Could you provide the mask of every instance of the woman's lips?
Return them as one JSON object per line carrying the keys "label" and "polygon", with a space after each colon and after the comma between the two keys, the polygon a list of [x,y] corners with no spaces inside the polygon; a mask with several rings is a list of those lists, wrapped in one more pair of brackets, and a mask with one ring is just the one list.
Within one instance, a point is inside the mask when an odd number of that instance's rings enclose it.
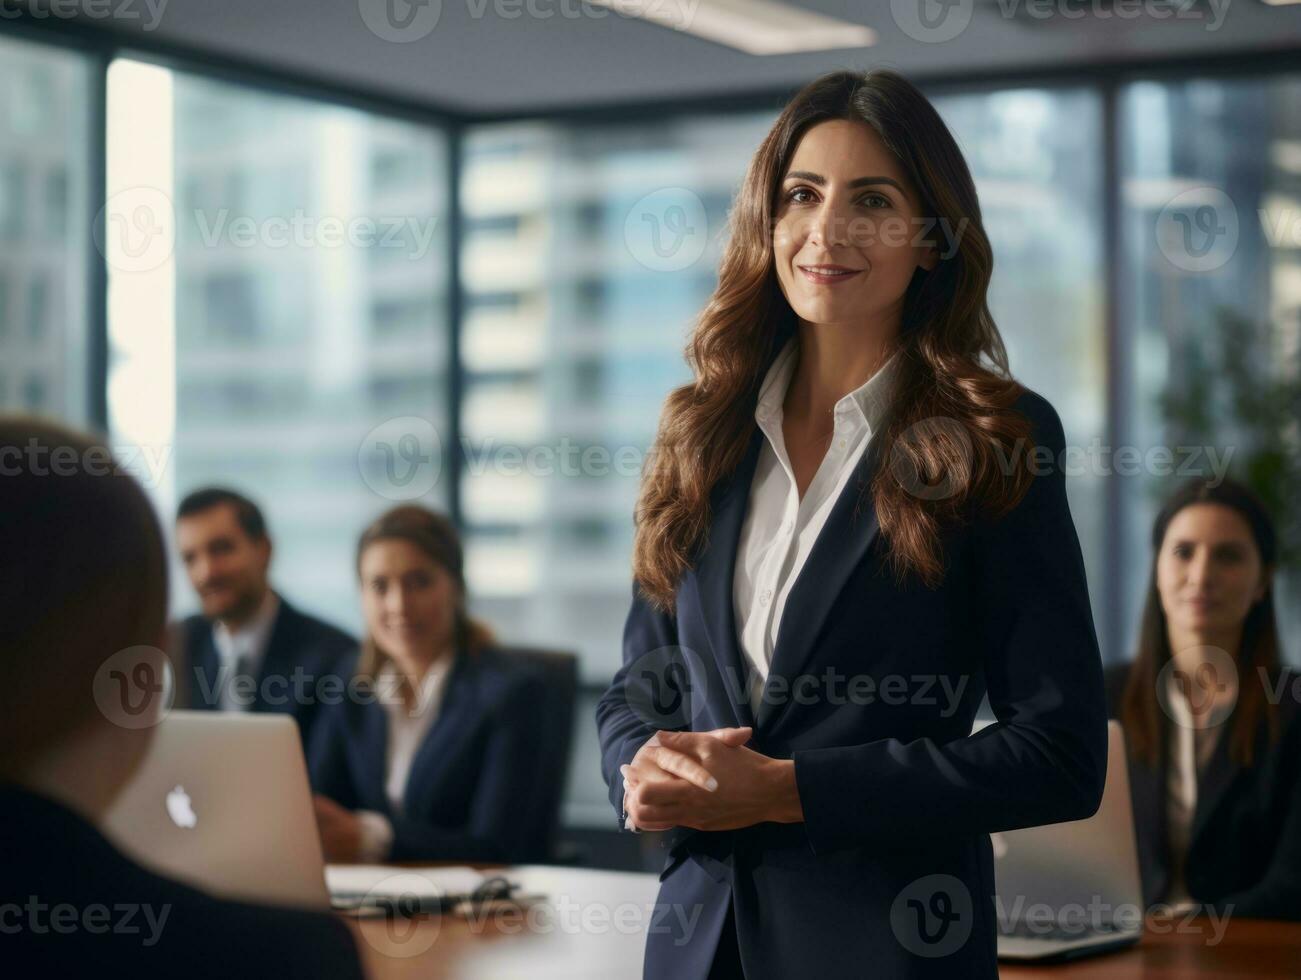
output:
{"label": "woman's lips", "polygon": [[864,270],[839,268],[827,266],[797,266],[808,281],[821,285],[838,283],[848,281],[860,274]]}

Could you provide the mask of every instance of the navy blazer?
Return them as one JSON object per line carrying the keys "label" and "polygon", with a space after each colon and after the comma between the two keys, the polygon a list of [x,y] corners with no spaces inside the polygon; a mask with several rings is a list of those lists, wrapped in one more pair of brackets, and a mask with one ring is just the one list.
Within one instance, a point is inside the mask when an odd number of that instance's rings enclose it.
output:
{"label": "navy blazer", "polygon": [[531,853],[540,787],[544,687],[541,675],[492,647],[472,654],[458,651],[447,679],[439,713],[413,757],[400,814],[394,813],[386,793],[388,724],[386,708],[374,697],[347,697],[323,708],[320,729],[308,755],[313,790],[352,810],[371,810],[385,814],[394,827],[391,861],[440,860],[519,863],[544,859],[545,855]]}
{"label": "navy blazer", "polygon": [[[1279,739],[1271,745],[1263,718],[1255,737],[1255,763],[1247,769],[1234,763],[1229,753],[1229,726],[1227,722],[1200,777],[1185,866],[1185,880],[1190,897],[1228,915],[1301,921],[1301,676],[1285,667],[1268,681],[1267,691],[1282,694],[1278,703]],[[1145,905],[1166,901],[1170,875],[1167,802],[1168,741],[1163,738],[1157,766],[1131,758],[1128,767]],[[1110,712],[1118,718],[1131,664],[1109,665],[1105,675]],[[1261,683],[1258,673],[1240,678],[1241,683]]]}
{"label": "navy blazer", "polygon": [[[279,595],[279,608],[267,641],[257,681],[256,694],[249,710],[288,713],[297,720],[305,746],[312,736],[320,703],[317,689],[323,678],[337,674],[344,660],[357,649],[357,641],[343,630],[301,611]],[[215,644],[213,622],[200,615],[192,615],[180,625],[182,654],[178,659],[184,674],[185,706],[198,710],[219,710],[217,695],[221,661]],[[295,680],[296,668],[301,679]]]}
{"label": "navy blazer", "polygon": [[[61,803],[13,784],[0,783],[0,813],[4,813],[4,833],[0,835],[0,909],[12,902],[23,911],[9,909],[1,923],[4,975],[23,976],[131,978],[173,976],[219,980],[251,975],[291,978],[363,980],[357,948],[345,924],[335,915],[221,899],[146,869],[129,859],[84,818]],[[76,912],[69,927],[68,908]]]}
{"label": "navy blazer", "polygon": [[[880,463],[881,447],[872,441],[830,515],[788,597],[757,718],[745,697],[746,663],[739,649],[732,597],[736,551],[763,434],[757,428],[735,473],[714,490],[708,539],[677,587],[675,617],[654,610],[635,585],[624,634],[624,662],[596,711],[610,801],[619,814],[623,792],[619,769],[658,728],[707,730],[722,726],[753,725],[752,749],[772,757],[794,760],[803,824],[762,823],[735,831],[703,832],[681,827],[669,832],[660,893],[644,957],[647,978],[705,979],[727,914],[733,914],[745,976],[997,977],[992,832],[1089,817],[1100,804],[1106,768],[1107,734],[1102,670],[1079,544],[1067,504],[1061,461],[1065,438],[1058,415],[1046,400],[1027,389],[1015,404],[1031,420],[1033,441],[1052,452],[1019,505],[999,520],[977,517],[941,532],[945,579],[933,590],[911,577],[901,588],[884,568],[885,549],[866,482]],[[972,736],[972,721],[985,694],[998,721]]]}

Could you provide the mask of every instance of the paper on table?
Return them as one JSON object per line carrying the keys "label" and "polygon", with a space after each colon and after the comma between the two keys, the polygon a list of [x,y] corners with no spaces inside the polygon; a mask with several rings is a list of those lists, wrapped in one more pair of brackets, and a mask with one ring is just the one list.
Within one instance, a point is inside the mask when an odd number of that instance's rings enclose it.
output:
{"label": "paper on table", "polygon": [[472,891],[491,875],[469,867],[459,866],[414,868],[377,865],[328,864],[325,870],[327,886],[332,896],[347,895],[370,895],[374,897],[437,897],[450,894],[464,894]]}

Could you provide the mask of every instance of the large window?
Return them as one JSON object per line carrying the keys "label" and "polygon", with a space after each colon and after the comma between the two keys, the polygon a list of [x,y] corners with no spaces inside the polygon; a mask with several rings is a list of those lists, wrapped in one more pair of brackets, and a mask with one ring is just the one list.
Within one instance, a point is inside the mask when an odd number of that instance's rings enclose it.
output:
{"label": "large window", "polygon": [[1098,635],[1105,640],[1113,611],[1106,602],[1107,560],[1105,477],[1093,445],[1106,443],[1106,338],[1103,311],[1104,284],[1102,234],[1103,192],[1099,162],[1102,140],[1100,97],[1093,91],[1017,89],[984,94],[939,97],[935,103],[959,143],[976,182],[983,217],[995,254],[989,306],[1006,344],[1013,376],[1048,399],[1060,414],[1071,455],[1066,459],[1068,500],[1084,556]]}
{"label": "large window", "polygon": [[[468,126],[459,136],[458,241],[450,241],[449,138],[439,119],[401,119],[127,59],[113,60],[107,78],[106,206],[99,217],[90,93],[99,90],[91,59],[42,45],[0,39],[0,404],[95,422],[99,339],[86,331],[99,302],[92,239],[107,263],[108,420],[114,444],[129,453],[166,519],[183,493],[210,482],[239,488],[264,504],[275,540],[274,584],[293,601],[357,631],[361,625],[351,555],[360,527],[397,501],[459,507],[472,605],[505,640],[577,652],[586,689],[579,704],[567,821],[608,827],[591,702],[619,664],[631,582],[632,516],[644,460],[667,392],[688,379],[683,343],[715,284],[728,210],[751,157],[774,118],[773,107],[733,113],[668,112],[621,123],[555,120]],[[934,95],[974,174],[996,261],[990,301],[1016,377],[1052,401],[1066,429],[1069,499],[1084,554],[1104,657],[1130,655],[1150,565],[1149,527],[1158,501],[1186,475],[1233,473],[1267,488],[1289,561],[1301,555],[1301,516],[1294,501],[1301,456],[1301,74],[1109,82],[943,91]],[[1293,663],[1301,624],[1301,575],[1280,581],[1283,637]],[[176,614],[192,609],[190,590],[176,567]]]}
{"label": "large window", "polygon": [[691,324],[716,282],[725,216],[750,156],[772,117],[687,118],[625,127],[499,126],[474,129],[467,138],[461,199],[466,227],[461,245],[466,303],[463,336],[466,465],[462,494],[471,590],[482,613],[513,639],[577,651],[586,681],[601,684],[618,668],[631,584],[632,516],[644,454],[653,440],[661,405],[671,388],[690,379],[682,354]]}
{"label": "large window", "polygon": [[[1150,528],[1160,499],[1180,483],[1181,473],[1216,476],[1225,471],[1265,488],[1284,542],[1294,559],[1300,546],[1297,492],[1301,454],[1301,167],[1301,74],[1227,80],[1196,78],[1170,82],[1140,81],[1126,87],[1121,102],[1123,277],[1118,284],[1123,335],[1133,342],[1127,353],[1125,441],[1146,454],[1154,445],[1174,448],[1174,474],[1165,464],[1122,478],[1125,552],[1115,571],[1124,577],[1126,637],[1135,638],[1151,561]],[[1301,620],[1301,585],[1295,572],[1282,578],[1276,593],[1284,620],[1280,630],[1294,657]]]}
{"label": "large window", "polygon": [[[169,477],[158,486],[159,505],[168,512],[177,497],[202,484],[219,483],[240,488],[264,505],[275,542],[273,583],[292,600],[356,631],[361,625],[352,558],[356,535],[378,512],[404,499],[445,507],[447,485],[438,448],[446,440],[447,348],[446,142],[436,129],[222,83],[121,60],[109,70],[110,215],[139,228],[157,228],[157,240],[110,256],[110,304],[114,359],[111,412],[123,439],[171,446]],[[158,141],[155,152],[139,152],[142,139]],[[178,582],[184,605],[190,590]]]}
{"label": "large window", "polygon": [[91,153],[89,134],[92,76],[87,59],[52,47],[0,39],[0,408],[31,411],[86,422],[90,378],[87,345],[87,277],[90,227],[88,170]]}

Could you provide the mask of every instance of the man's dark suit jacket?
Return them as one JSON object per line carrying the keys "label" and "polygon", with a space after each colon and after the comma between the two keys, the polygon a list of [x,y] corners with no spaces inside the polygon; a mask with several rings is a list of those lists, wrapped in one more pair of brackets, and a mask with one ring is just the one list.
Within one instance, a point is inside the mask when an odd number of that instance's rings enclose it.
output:
{"label": "man's dark suit jacket", "polygon": [[348,697],[323,708],[318,733],[308,754],[313,790],[350,809],[376,811],[388,817],[394,829],[391,861],[442,860],[519,863],[543,859],[536,850],[535,802],[540,799],[544,683],[539,675],[492,647],[472,653],[458,651],[447,679],[437,717],[414,754],[406,785],[401,813],[394,813],[387,796],[388,715],[378,698]]}
{"label": "man's dark suit jacket", "polygon": [[[1201,774],[1185,866],[1188,893],[1194,900],[1219,908],[1223,913],[1248,917],[1301,920],[1301,704],[1298,700],[1299,674],[1287,669],[1269,679],[1267,689],[1283,693],[1279,705],[1280,738],[1270,746],[1263,719],[1255,739],[1255,764],[1247,769],[1234,764],[1229,753],[1230,716],[1219,734],[1214,751]],[[1130,758],[1128,765],[1145,904],[1164,902],[1169,885],[1170,869],[1167,816],[1168,741],[1164,739],[1158,767]],[[1118,719],[1130,663],[1108,666],[1105,676],[1110,714]],[[1239,678],[1239,683],[1264,683],[1255,671]]]}
{"label": "man's dark suit jacket", "polygon": [[219,899],[144,869],[126,857],[87,820],[60,803],[11,784],[0,784],[0,806],[4,829],[0,842],[0,955],[6,977],[174,977],[226,979],[244,976],[361,980],[357,948],[345,924],[330,915]]}
{"label": "man's dark suit jacket", "polygon": [[[1061,465],[1065,437],[1057,413],[1041,396],[1026,390],[1015,405],[1032,422],[1032,440],[1052,452],[1019,505],[1001,519],[977,518],[941,532],[945,578],[935,589],[910,578],[901,587],[883,567],[887,550],[866,485],[882,447],[871,443],[823,528],[785,606],[761,709],[751,716],[733,609],[733,567],[762,435],[757,429],[735,474],[714,490],[708,539],[677,587],[675,618],[654,609],[636,586],[624,631],[624,663],[597,708],[603,770],[617,815],[623,802],[620,769],[658,728],[699,730],[752,724],[752,749],[769,756],[793,760],[804,823],[763,823],[727,833],[676,829],[661,874],[660,904],[648,935],[644,973],[654,980],[704,980],[727,914],[733,915],[746,977],[996,978],[997,974],[992,832],[1088,817],[1100,804],[1106,768],[1107,736],[1102,671],[1079,542],[1069,513]],[[972,722],[985,693],[998,722],[971,736]]]}
{"label": "man's dark suit jacket", "polygon": [[[305,746],[310,744],[322,699],[317,697],[317,685],[325,676],[338,674],[344,661],[358,649],[357,641],[347,633],[328,623],[302,612],[280,595],[277,614],[268,638],[257,680],[256,696],[249,710],[289,713],[297,720]],[[200,615],[187,617],[181,625],[181,654],[177,659],[184,683],[180,688],[189,695],[177,703],[196,710],[219,710],[220,657],[215,644],[213,623]]]}

